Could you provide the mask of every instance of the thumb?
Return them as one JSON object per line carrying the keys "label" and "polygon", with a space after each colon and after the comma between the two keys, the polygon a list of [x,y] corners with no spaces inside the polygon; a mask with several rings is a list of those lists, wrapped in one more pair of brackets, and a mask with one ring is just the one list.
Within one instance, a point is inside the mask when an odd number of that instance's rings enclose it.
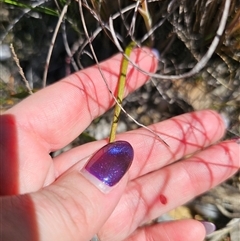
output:
{"label": "thumb", "polygon": [[[80,164],[79,162],[61,176],[52,184],[35,193],[28,194],[28,198],[24,195],[15,199],[15,201],[11,200],[12,207],[5,209],[7,214],[14,216],[14,223],[21,222],[21,229],[19,233],[29,235],[17,240],[42,240],[47,241],[54,240],[89,241],[100,229],[113,211],[126,187],[127,177],[125,174],[131,165],[133,158],[133,150],[131,145],[125,141],[117,141],[108,144],[95,153],[89,160],[83,169],[79,171]],[[3,236],[8,238],[5,240],[14,240],[9,236]],[[16,232],[17,225],[15,225],[12,233]],[[27,220],[25,227],[22,220]],[[9,230],[11,223],[7,225]],[[25,218],[21,220],[21,215]],[[26,215],[32,215],[27,218]],[[31,211],[27,210],[31,207]],[[24,203],[25,201],[29,204]]]}

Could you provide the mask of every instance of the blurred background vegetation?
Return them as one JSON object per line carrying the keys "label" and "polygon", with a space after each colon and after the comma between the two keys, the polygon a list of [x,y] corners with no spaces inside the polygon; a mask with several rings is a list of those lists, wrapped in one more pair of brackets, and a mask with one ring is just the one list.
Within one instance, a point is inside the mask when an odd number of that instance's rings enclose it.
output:
{"label": "blurred background vegetation", "polygon": [[[210,108],[222,113],[229,120],[229,126],[226,137],[239,137],[240,131],[240,0],[232,0],[226,21],[226,25],[223,35],[219,37],[219,43],[212,56],[201,71],[187,78],[180,77],[190,71],[202,58],[209,49],[218,29],[225,7],[225,0],[153,0],[145,1],[121,0],[116,1],[108,0],[81,0],[83,14],[78,1],[52,0],[35,1],[31,0],[14,1],[10,0],[0,0],[0,97],[2,113],[28,95],[27,90],[14,60],[9,45],[13,44],[17,58],[32,89],[36,91],[42,88],[44,72],[47,73],[47,85],[53,83],[75,71],[96,64],[88,42],[91,42],[99,62],[111,56],[119,51],[109,29],[109,20],[113,19],[114,32],[123,50],[131,40],[136,40],[139,45],[145,45],[158,50],[160,54],[159,61],[158,74],[167,76],[180,74],[179,78],[153,78],[144,86],[124,100],[124,107],[127,112],[142,124],[147,125],[190,111]],[[218,230],[208,240],[240,240],[240,179],[239,173],[215,189],[197,198],[182,208],[179,217],[176,209],[170,216],[176,218],[194,217],[208,219],[216,223]],[[92,123],[85,133],[63,150],[58,151],[55,155],[67,149],[86,142],[107,137],[109,133],[112,116],[112,109]],[[119,132],[139,127],[123,115],[119,127]],[[144,3],[147,4],[151,23],[150,29],[146,24],[140,10]],[[55,41],[51,41],[59,21],[61,23]],[[53,49],[48,67],[47,56],[52,45]],[[88,31],[90,39],[85,35],[84,26]],[[67,10],[60,21],[59,19],[63,10]]]}

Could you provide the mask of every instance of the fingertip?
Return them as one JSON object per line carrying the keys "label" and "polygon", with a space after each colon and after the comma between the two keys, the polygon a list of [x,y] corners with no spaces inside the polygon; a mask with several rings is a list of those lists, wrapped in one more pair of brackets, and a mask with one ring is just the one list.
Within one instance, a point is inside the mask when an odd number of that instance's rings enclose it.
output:
{"label": "fingertip", "polygon": [[[187,219],[185,220],[181,220],[173,221],[173,224],[170,228],[170,224],[168,227],[169,228],[168,232],[172,231],[173,238],[170,240],[186,241],[190,241],[194,240],[197,241],[201,241],[205,238],[206,234],[206,230],[204,226],[198,221],[193,219]],[[171,224],[171,223],[172,222],[168,223]]]}
{"label": "fingertip", "polygon": [[84,177],[97,187],[98,189],[104,193],[109,193],[114,186],[121,180],[131,166],[133,160],[134,152],[132,146],[126,141],[115,141],[104,146],[93,155],[81,171]]}
{"label": "fingertip", "polygon": [[170,221],[158,223],[154,225],[149,226],[145,226],[140,229],[131,236],[131,240],[143,240],[143,236],[145,240],[167,240],[188,241],[200,241],[204,240],[205,236],[205,228],[199,221],[187,219],[185,220],[180,220]]}
{"label": "fingertip", "polygon": [[[139,48],[135,48],[133,51],[133,55],[135,55],[135,62],[138,63],[139,63],[140,70],[146,71],[151,73],[155,73],[157,69],[158,65],[158,56],[157,52],[152,49],[146,47],[143,47]],[[141,63],[142,61],[142,65]]]}
{"label": "fingertip", "polygon": [[155,56],[158,60],[160,58],[160,54],[158,50],[154,48],[153,47],[152,52]]}
{"label": "fingertip", "polygon": [[230,124],[230,120],[228,116],[223,112],[221,113],[220,114],[220,115],[224,124],[225,128],[227,129],[228,128]]}
{"label": "fingertip", "polygon": [[201,124],[204,129],[207,136],[211,142],[212,143],[216,142],[217,141],[223,137],[225,135],[226,129],[225,121],[221,115],[221,114],[214,110],[208,109],[204,110],[203,110],[192,112],[193,118],[196,118]]}
{"label": "fingertip", "polygon": [[211,223],[213,222],[204,221],[200,221],[200,223],[204,226],[206,234],[207,235],[211,234],[212,233],[216,230],[216,228],[215,224]]}

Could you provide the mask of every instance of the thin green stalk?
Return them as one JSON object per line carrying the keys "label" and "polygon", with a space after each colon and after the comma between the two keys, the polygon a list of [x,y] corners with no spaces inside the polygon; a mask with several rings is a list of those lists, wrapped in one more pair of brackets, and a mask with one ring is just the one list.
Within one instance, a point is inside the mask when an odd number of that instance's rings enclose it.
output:
{"label": "thin green stalk", "polygon": [[[136,42],[132,41],[126,48],[124,52],[124,56],[122,60],[121,67],[121,71],[118,82],[118,86],[117,99],[116,97],[117,102],[115,106],[114,113],[113,121],[112,124],[109,139],[109,143],[114,142],[116,136],[116,132],[119,119],[122,107],[121,107],[123,99],[124,92],[126,80],[128,66],[129,62],[129,58],[133,48],[136,46]],[[141,4],[141,8],[138,9],[144,20],[147,30],[150,31],[152,26],[152,22],[151,17],[148,10],[147,1],[143,0]],[[138,122],[131,117],[131,116],[126,113],[130,118],[134,120],[134,122],[146,129],[152,133],[160,139],[165,145],[169,147],[169,145],[157,134],[154,131]],[[153,44],[153,37],[150,38],[151,42],[150,46],[151,45]]]}
{"label": "thin green stalk", "polygon": [[114,111],[114,115],[110,133],[109,142],[113,142],[115,139],[117,126],[118,124],[119,118],[121,111],[121,107],[120,107],[122,103],[124,92],[126,80],[127,71],[129,62],[127,58],[129,58],[133,48],[137,45],[136,44],[135,42],[131,42],[126,48],[124,54],[125,52],[125,56],[123,56],[121,67],[121,71],[118,82],[118,86],[117,99],[118,103],[116,103]]}

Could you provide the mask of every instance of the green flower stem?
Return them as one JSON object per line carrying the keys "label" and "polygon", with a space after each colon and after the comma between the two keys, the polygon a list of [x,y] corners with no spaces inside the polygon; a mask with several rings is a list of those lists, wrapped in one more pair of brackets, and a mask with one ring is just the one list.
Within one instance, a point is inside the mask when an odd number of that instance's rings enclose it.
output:
{"label": "green flower stem", "polygon": [[126,80],[127,71],[129,62],[127,58],[129,58],[133,48],[137,45],[136,44],[135,42],[131,42],[126,48],[124,54],[121,65],[121,71],[118,82],[118,86],[117,99],[118,103],[115,106],[113,119],[111,129],[109,138],[109,142],[113,142],[115,139],[117,126],[118,124],[119,118],[121,111],[121,107],[120,107],[122,103],[124,92]]}

